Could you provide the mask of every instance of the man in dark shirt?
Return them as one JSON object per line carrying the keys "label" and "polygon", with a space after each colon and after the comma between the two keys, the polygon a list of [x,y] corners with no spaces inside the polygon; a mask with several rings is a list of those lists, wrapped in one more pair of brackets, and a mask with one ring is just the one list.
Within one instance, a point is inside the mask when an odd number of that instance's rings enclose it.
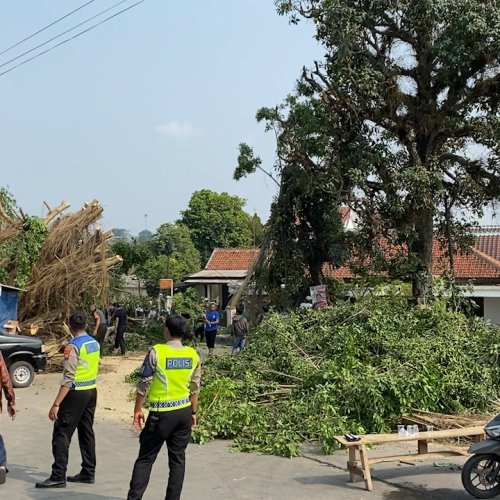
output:
{"label": "man in dark shirt", "polygon": [[127,326],[127,314],[125,310],[117,303],[114,304],[115,309],[114,314],[115,340],[114,346],[115,350],[119,348],[122,356],[126,351],[126,347],[124,337]]}

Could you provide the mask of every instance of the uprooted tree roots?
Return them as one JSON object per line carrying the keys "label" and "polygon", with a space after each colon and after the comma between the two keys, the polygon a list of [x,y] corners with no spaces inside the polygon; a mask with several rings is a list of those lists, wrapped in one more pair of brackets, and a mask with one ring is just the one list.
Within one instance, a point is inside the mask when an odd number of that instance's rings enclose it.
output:
{"label": "uprooted tree roots", "polygon": [[[44,338],[49,355],[56,356],[69,334],[66,324],[69,315],[78,308],[97,300],[102,303],[106,298],[109,286],[110,268],[121,262],[120,256],[110,256],[107,247],[107,242],[112,236],[112,232],[103,232],[97,224],[102,215],[103,208],[96,200],[84,205],[80,211],[64,215],[60,214],[70,206],[66,202],[53,210],[48,207],[49,213],[45,219],[48,229],[48,234],[26,285],[26,292],[22,294],[19,309],[19,317],[23,333],[35,334]],[[5,227],[9,234],[4,236],[0,230],[0,242],[13,236],[22,229],[22,221],[13,220]]]}

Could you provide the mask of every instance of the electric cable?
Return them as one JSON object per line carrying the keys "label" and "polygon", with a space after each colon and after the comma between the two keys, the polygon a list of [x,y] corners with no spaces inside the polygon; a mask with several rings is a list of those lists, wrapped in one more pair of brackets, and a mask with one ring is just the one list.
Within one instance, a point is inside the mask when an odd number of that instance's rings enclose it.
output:
{"label": "electric cable", "polygon": [[124,3],[130,0],[122,0],[108,8],[91,17],[59,34],[46,41],[27,51],[1,64],[0,63],[0,68],[6,66],[12,62],[17,60],[26,55],[38,49],[74,30],[89,22],[107,12]]}
{"label": "electric cable", "polygon": [[90,4],[96,0],[91,0],[72,11],[42,28],[36,32],[32,34],[20,41],[9,47],[2,52],[0,52],[0,56],[16,47],[21,44],[30,39],[49,28],[54,25],[70,16]]}
{"label": "electric cable", "polygon": [[97,27],[131,9],[144,2],[146,0],[140,0],[130,6],[95,24],[71,37],[66,39],[51,47],[29,58],[10,68],[5,71],[0,73],[0,77],[31,61],[55,49],[60,46],[65,44],[73,40]]}

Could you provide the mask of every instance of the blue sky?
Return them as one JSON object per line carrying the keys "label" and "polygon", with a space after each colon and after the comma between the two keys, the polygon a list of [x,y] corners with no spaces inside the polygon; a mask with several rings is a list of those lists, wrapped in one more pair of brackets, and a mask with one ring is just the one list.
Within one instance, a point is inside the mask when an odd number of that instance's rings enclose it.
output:
{"label": "blue sky", "polygon": [[[105,206],[105,226],[129,228],[134,234],[145,228],[144,214],[148,214],[148,228],[153,230],[161,223],[175,220],[187,204],[192,192],[204,188],[228,192],[247,199],[247,210],[266,218],[275,189],[273,182],[258,174],[237,183],[232,178],[237,156],[237,145],[243,141],[251,143],[269,168],[274,160],[274,140],[254,118],[258,107],[278,104],[293,87],[303,65],[310,63],[322,53],[313,39],[313,27],[303,24],[295,28],[276,14],[273,0],[201,0],[176,2],[169,0],[147,0],[139,6],[61,47],[7,74],[0,77],[1,186],[8,186],[25,212],[41,215],[43,200],[54,206],[64,199],[76,209],[83,203],[96,198]],[[33,0],[29,2],[10,2],[3,6],[0,21],[0,51],[82,4],[85,0]],[[119,0],[97,0],[81,11],[10,52],[0,56],[0,64],[112,5]],[[130,0],[117,10],[135,2]]]}

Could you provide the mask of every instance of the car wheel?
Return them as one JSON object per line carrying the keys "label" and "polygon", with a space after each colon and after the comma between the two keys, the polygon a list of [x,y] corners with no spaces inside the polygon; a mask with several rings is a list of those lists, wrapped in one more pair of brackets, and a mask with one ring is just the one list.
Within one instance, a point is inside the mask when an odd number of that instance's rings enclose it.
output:
{"label": "car wheel", "polygon": [[9,371],[13,387],[17,388],[21,388],[30,386],[33,381],[35,374],[34,369],[30,362],[24,361],[17,361],[10,366]]}

